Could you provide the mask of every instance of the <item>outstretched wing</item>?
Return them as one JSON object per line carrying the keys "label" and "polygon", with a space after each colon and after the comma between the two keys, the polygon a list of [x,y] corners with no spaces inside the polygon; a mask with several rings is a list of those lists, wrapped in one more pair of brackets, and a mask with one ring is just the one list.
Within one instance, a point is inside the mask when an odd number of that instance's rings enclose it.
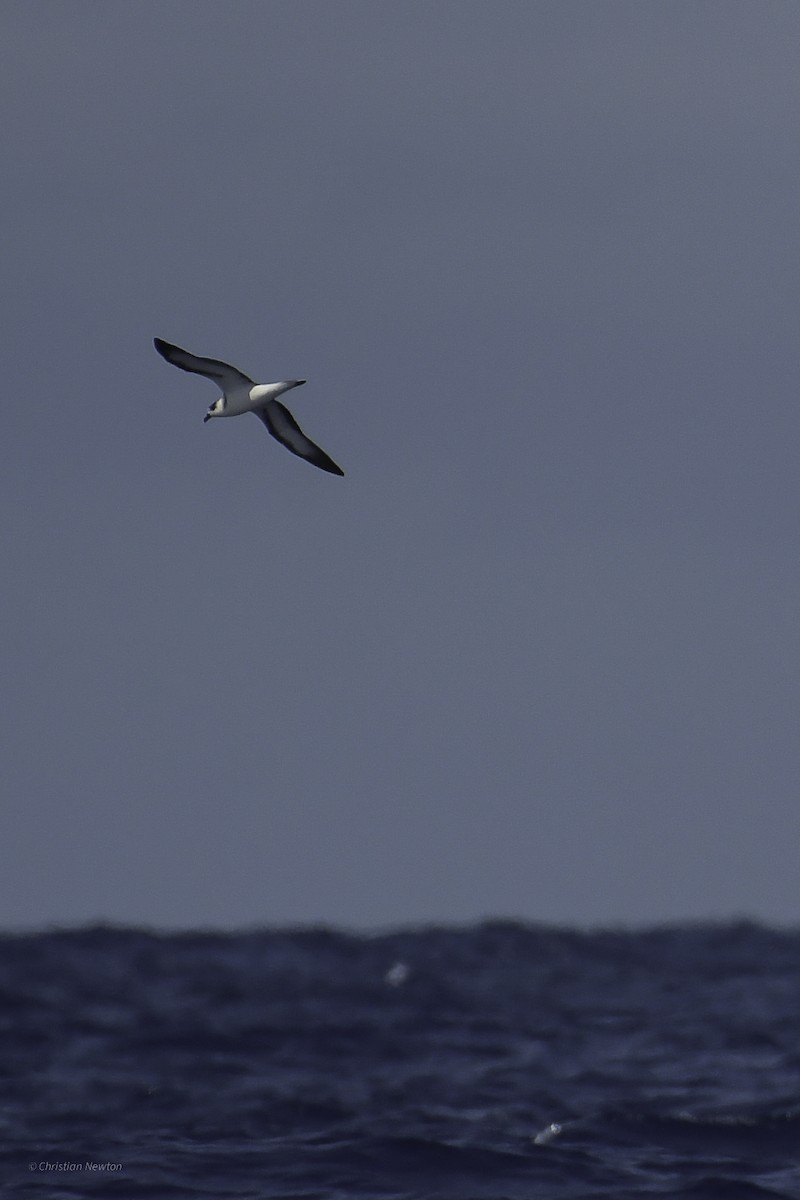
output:
{"label": "outstretched wing", "polygon": [[277,400],[270,400],[266,405],[253,411],[261,419],[272,436],[293,453],[308,461],[317,467],[330,473],[342,476],[344,472],[326,453],[306,436],[288,409]]}
{"label": "outstretched wing", "polygon": [[208,377],[218,384],[223,391],[238,383],[252,384],[254,381],[232,366],[221,361],[208,358],[198,357],[183,349],[158,338],[154,338],[154,344],[157,351],[166,361],[185,371]]}

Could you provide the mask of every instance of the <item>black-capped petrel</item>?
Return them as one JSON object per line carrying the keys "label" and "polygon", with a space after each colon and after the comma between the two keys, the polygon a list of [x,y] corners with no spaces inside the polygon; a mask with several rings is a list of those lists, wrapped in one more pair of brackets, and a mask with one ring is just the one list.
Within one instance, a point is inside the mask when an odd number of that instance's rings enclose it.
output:
{"label": "black-capped petrel", "polygon": [[185,371],[205,376],[215,382],[223,393],[208,409],[204,422],[214,417],[226,417],[252,412],[260,418],[271,435],[292,452],[323,470],[340,476],[345,473],[326,453],[306,436],[290,412],[277,398],[281,394],[307,381],[292,380],[266,384],[258,384],[234,367],[221,361],[196,356],[159,338],[154,338],[154,345],[159,354],[171,364]]}

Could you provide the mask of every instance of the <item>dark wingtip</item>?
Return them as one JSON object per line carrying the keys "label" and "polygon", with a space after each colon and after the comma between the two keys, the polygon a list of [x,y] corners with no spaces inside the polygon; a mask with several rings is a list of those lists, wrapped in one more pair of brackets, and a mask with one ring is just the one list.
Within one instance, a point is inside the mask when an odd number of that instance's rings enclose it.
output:
{"label": "dark wingtip", "polygon": [[315,456],[307,458],[311,463],[320,469],[332,474],[340,476],[344,476],[344,471],[323,451],[317,448],[318,452]]}
{"label": "dark wingtip", "polygon": [[153,340],[155,348],[160,355],[165,356],[167,351],[171,348],[170,344],[160,338],[156,337]]}

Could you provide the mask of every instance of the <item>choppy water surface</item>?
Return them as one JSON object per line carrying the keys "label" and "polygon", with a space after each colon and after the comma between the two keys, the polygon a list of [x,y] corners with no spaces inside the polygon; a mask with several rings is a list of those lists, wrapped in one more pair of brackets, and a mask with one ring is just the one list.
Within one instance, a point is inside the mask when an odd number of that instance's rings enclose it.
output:
{"label": "choppy water surface", "polygon": [[71,1197],[402,1198],[513,1200],[656,1197],[726,1200],[800,1195],[800,932],[780,933],[749,925],[679,927],[643,932],[581,933],[495,922],[470,929],[435,928],[366,938],[325,931],[164,935],[104,928],[0,938],[0,1177],[3,1196]]}

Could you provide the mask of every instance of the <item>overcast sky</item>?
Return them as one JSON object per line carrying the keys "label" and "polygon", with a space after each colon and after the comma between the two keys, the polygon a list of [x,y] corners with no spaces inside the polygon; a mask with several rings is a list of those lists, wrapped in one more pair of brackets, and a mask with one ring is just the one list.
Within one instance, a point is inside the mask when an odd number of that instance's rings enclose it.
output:
{"label": "overcast sky", "polygon": [[[15,928],[103,920],[171,927],[321,922],[356,927],[502,916],[590,925],[746,915],[779,923],[800,921],[800,69],[800,6],[792,0],[458,0],[194,0],[6,1],[0,10],[0,138],[2,142],[2,520],[0,924]],[[168,366],[152,349],[153,335],[231,362],[259,380],[307,378],[287,399],[299,422],[347,472],[342,480],[289,455],[251,416],[202,424],[215,386]]]}

